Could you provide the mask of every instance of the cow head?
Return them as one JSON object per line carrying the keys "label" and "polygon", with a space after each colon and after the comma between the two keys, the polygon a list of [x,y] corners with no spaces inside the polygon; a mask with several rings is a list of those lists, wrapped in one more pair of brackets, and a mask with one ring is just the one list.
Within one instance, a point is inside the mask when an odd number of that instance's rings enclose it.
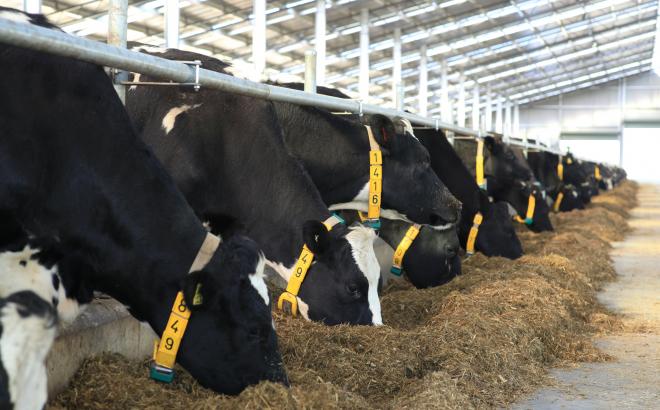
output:
{"label": "cow head", "polygon": [[328,325],[346,324],[367,325],[381,325],[382,321],[378,289],[380,274],[379,266],[372,246],[376,236],[373,230],[359,225],[348,227],[343,224],[336,224],[330,232],[319,221],[307,221],[303,228],[303,238],[306,245],[314,254],[314,262],[310,268],[298,294],[298,309],[305,319],[322,322]]}
{"label": "cow head", "polygon": [[488,192],[497,198],[497,194],[509,189],[513,186],[516,180],[525,181],[529,181],[533,179],[533,175],[531,170],[522,157],[511,147],[507,145],[500,140],[489,136],[484,139],[484,143],[486,148],[484,164],[484,170],[487,181]]}
{"label": "cow head", "polygon": [[[475,243],[475,249],[487,256],[499,256],[514,259],[522,256],[523,252],[521,243],[515,232],[514,223],[511,217],[508,204],[504,202],[499,202],[491,203],[488,198],[486,192],[480,191],[480,207],[483,217]],[[471,227],[473,221],[468,221]]]}
{"label": "cow head", "polygon": [[530,195],[534,195],[535,205],[532,224],[527,227],[534,232],[551,231],[553,228],[549,216],[549,208],[545,199],[545,192],[535,183],[527,181],[515,181],[513,188],[509,190],[506,200],[513,208],[518,216],[524,219],[528,209]]}
{"label": "cow head", "polygon": [[584,204],[581,199],[578,189],[572,185],[566,184],[561,187],[561,192],[563,193],[563,197],[559,207],[559,211],[563,212],[567,212],[576,209],[585,209]]}
{"label": "cow head", "polygon": [[372,115],[367,118],[383,154],[383,177],[382,208],[397,210],[399,215],[390,215],[384,212],[384,216],[393,219],[403,219],[433,226],[440,226],[456,222],[459,216],[460,204],[453,196],[431,168],[429,153],[414,135],[409,121],[398,119],[393,122],[383,115]]}
{"label": "cow head", "polygon": [[[422,226],[418,235],[406,253],[403,260],[403,270],[410,281],[416,288],[427,288],[445,284],[461,273],[461,262],[458,253],[460,246],[455,228],[443,229],[435,229],[429,226]],[[391,243],[394,249],[407,232],[409,224],[398,221],[387,221],[397,225],[396,243]]]}
{"label": "cow head", "polygon": [[[263,274],[265,261],[254,241],[239,236],[222,243],[206,267],[185,277],[180,285],[187,305],[191,308],[192,314],[179,353],[178,360],[200,384],[215,391],[227,394],[237,394],[250,385],[266,380],[289,384],[278,349],[277,338],[271,315],[271,305]],[[198,291],[201,299],[194,297]]]}
{"label": "cow head", "polygon": [[585,204],[589,204],[593,195],[589,172],[580,160],[575,159],[572,154],[569,153],[563,157],[564,175],[564,180],[567,184],[571,184],[577,188],[580,196],[580,200]]}

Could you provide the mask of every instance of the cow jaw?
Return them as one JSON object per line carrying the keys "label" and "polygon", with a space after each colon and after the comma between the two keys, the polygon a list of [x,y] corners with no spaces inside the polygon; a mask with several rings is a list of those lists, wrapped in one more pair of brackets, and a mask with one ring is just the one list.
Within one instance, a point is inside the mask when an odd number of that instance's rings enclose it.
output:
{"label": "cow jaw", "polygon": [[378,293],[378,284],[380,276],[380,268],[373,248],[373,244],[376,237],[375,233],[372,229],[362,226],[350,227],[346,238],[351,248],[354,260],[360,270],[367,280],[369,285],[368,290],[368,295],[369,308],[372,314],[372,324],[377,325],[382,325],[382,321],[381,308]]}

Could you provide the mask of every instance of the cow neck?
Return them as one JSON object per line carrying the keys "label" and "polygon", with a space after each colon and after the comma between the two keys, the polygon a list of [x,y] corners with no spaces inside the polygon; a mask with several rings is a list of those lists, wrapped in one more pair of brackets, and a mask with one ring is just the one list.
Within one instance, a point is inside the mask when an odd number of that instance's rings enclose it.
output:
{"label": "cow neck", "polygon": [[213,220],[217,215],[232,221],[226,228],[226,233],[241,232],[257,242],[268,260],[290,269],[294,264],[303,244],[302,229],[304,222],[311,220],[323,221],[331,215],[302,165],[291,156],[284,143],[271,102],[212,90],[203,90],[184,101],[176,91],[159,89],[157,94],[138,89],[133,99],[129,98],[129,110],[139,112],[150,105],[158,105],[161,118],[174,107],[184,104],[200,104],[199,108],[186,112],[187,128],[177,127],[165,136],[158,120],[151,129],[145,129],[142,136],[176,179],[177,184],[198,214]]}
{"label": "cow neck", "polygon": [[[368,180],[368,171],[370,146],[365,127],[350,118],[344,118],[319,109],[278,102],[274,104],[283,131],[286,144],[294,155],[301,160],[321,194],[324,202],[328,204],[344,203],[353,200],[364,187]],[[323,165],[330,163],[334,165],[331,169]]]}
{"label": "cow neck", "polygon": [[[80,120],[78,126],[82,135],[95,137],[61,144],[71,150],[67,161],[58,161],[51,173],[48,186],[67,186],[69,175],[82,175],[76,189],[87,190],[89,194],[78,201],[71,200],[78,192],[55,205],[47,204],[46,214],[67,215],[68,219],[57,219],[58,225],[53,227],[64,243],[81,244],[90,257],[87,263],[94,268],[89,273],[93,287],[114,297],[131,308],[136,317],[148,319],[157,329],[168,313],[181,280],[187,273],[206,235],[206,231],[161,165],[140,140],[133,134],[129,121],[115,96],[108,95],[103,98],[116,101],[118,106],[99,111],[106,113],[92,125]],[[99,123],[106,119],[115,121],[107,124]]]}
{"label": "cow neck", "polygon": [[474,178],[452,146],[445,137],[443,133],[432,130],[415,130],[415,134],[429,152],[431,161],[431,167],[455,198],[456,197],[462,204],[462,214],[471,220],[478,211],[486,212],[486,209],[482,209],[480,198],[480,188],[476,183]]}

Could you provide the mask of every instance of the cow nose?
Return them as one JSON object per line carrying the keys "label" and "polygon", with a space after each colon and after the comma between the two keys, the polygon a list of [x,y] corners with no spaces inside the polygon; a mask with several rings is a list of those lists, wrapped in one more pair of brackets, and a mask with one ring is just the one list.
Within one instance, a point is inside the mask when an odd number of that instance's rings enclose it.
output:
{"label": "cow nose", "polygon": [[449,244],[448,244],[446,245],[445,246],[445,252],[447,256],[447,258],[453,259],[457,255],[457,251],[458,251],[456,247]]}

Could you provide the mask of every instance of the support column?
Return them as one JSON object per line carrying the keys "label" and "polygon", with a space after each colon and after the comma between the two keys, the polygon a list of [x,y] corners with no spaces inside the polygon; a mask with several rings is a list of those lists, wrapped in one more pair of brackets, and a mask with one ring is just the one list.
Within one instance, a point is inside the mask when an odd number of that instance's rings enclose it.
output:
{"label": "support column", "polygon": [[315,40],[316,62],[316,83],[319,85],[324,85],[325,81],[326,49],[326,7],[325,0],[317,0],[316,4],[315,27]]}
{"label": "support column", "polygon": [[254,17],[253,22],[252,52],[252,56],[254,71],[254,81],[260,81],[264,73],[266,62],[265,58],[266,50],[266,0],[253,0],[253,13]]}
{"label": "support column", "polygon": [[304,87],[304,91],[311,93],[316,93],[317,89],[316,69],[317,67],[316,53],[312,50],[308,50],[305,54],[305,68]]}
{"label": "support column", "polygon": [[41,0],[23,0],[23,11],[27,13],[36,14],[42,13],[41,12],[41,7],[42,3]]}
{"label": "support column", "polygon": [[179,48],[179,0],[166,0],[165,11],[165,44],[167,48]]}
{"label": "support column", "polygon": [[497,98],[496,109],[495,127],[495,131],[499,133],[503,133],[503,120],[502,111],[503,107],[502,102],[502,98],[498,96]]}
{"label": "support column", "polygon": [[513,113],[512,135],[513,136],[519,138],[520,136],[520,120],[519,105],[520,104],[516,103],[514,104]]}
{"label": "support column", "polygon": [[486,100],[486,104],[484,112],[485,119],[484,124],[485,132],[489,132],[493,131],[492,122],[492,96],[490,86],[488,86],[487,91]]}
{"label": "support column", "polygon": [[505,109],[504,124],[503,129],[506,141],[507,140],[511,137],[511,130],[512,116],[511,103],[508,99],[505,104]]}
{"label": "support column", "polygon": [[360,99],[367,102],[369,95],[369,12],[366,8],[361,10],[361,16],[360,23],[361,21],[360,42],[360,61],[359,84],[359,89]]}
{"label": "support column", "polygon": [[448,73],[448,69],[447,62],[443,60],[441,67],[441,102],[440,100],[441,108],[441,118],[443,122],[451,122],[451,107],[449,101],[449,92]]}
{"label": "support column", "polygon": [[423,45],[420,50],[419,73],[419,78],[418,111],[419,115],[423,116],[427,116],[428,110],[428,83],[427,60],[427,49],[426,45]]}
{"label": "support column", "polygon": [[457,125],[462,126],[460,127],[465,127],[466,121],[466,117],[465,94],[465,80],[462,72],[459,77],[458,97],[457,106]]}
{"label": "support column", "polygon": [[476,81],[473,89],[472,108],[472,129],[477,130],[481,130],[480,107],[480,94],[478,84]]}
{"label": "support column", "polygon": [[[127,16],[128,0],[110,0],[108,7],[108,27],[107,44],[126,48],[127,42]],[[126,86],[117,83],[128,80],[128,72],[111,69],[114,74],[115,89],[121,101],[124,103],[126,94]]]}
{"label": "support column", "polygon": [[397,27],[394,29],[393,50],[393,63],[392,86],[392,99],[394,106],[397,110],[402,110],[403,106],[403,88],[401,71],[402,73],[401,52],[401,29]]}

